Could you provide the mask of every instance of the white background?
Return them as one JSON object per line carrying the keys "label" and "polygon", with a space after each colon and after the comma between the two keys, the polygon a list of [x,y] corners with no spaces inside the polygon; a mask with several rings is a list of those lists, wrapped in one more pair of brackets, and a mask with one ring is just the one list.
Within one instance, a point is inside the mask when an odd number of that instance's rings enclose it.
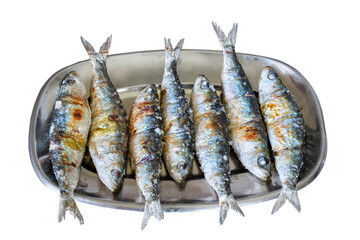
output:
{"label": "white background", "polygon": [[[33,1],[2,1],[0,5],[0,21],[1,73],[0,78],[1,130],[0,201],[0,239],[17,239],[21,236],[31,239],[146,239],[184,239],[188,238],[209,239],[285,239],[326,238],[359,239],[359,170],[359,128],[358,111],[360,63],[359,8],[354,1],[224,1],[159,1]],[[63,67],[88,58],[79,38],[83,36],[98,48],[109,35],[114,35],[110,54],[157,49],[163,49],[163,37],[170,37],[175,41],[182,37],[186,39],[184,49],[210,49],[219,50],[220,46],[211,26],[211,21],[215,21],[228,33],[234,21],[239,24],[236,51],[255,54],[279,59],[293,66],[305,76],[315,90],[322,105],[328,138],[328,151],[325,165],[319,176],[307,187],[298,192],[303,212],[297,213],[288,202],[275,216],[270,213],[275,200],[242,207],[246,217],[242,218],[231,211],[222,227],[218,223],[218,209],[184,213],[165,213],[165,220],[160,222],[152,218],[145,230],[139,231],[143,212],[137,212],[104,208],[78,203],[86,223],[81,226],[69,214],[65,222],[57,223],[58,194],[45,187],[38,179],[31,165],[28,150],[28,129],[32,108],[40,88],[51,75]]]}

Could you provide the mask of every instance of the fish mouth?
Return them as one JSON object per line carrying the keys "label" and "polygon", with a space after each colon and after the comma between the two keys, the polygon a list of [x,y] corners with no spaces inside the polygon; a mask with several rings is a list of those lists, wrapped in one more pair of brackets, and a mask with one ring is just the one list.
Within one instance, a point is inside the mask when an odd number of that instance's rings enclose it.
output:
{"label": "fish mouth", "polygon": [[101,180],[107,188],[113,192],[117,192],[120,190],[123,177],[124,174],[118,169],[104,169],[104,171],[99,175]]}
{"label": "fish mouth", "polygon": [[71,85],[77,83],[81,82],[78,79],[78,74],[74,71],[70,71],[66,77],[64,78],[63,83]]}
{"label": "fish mouth", "polygon": [[266,79],[270,71],[272,70],[270,66],[265,66],[262,71],[261,74],[261,79]]}
{"label": "fish mouth", "polygon": [[154,92],[154,93],[157,92],[157,89],[155,84],[151,84],[147,86],[146,86],[143,91],[147,93]]}
{"label": "fish mouth", "polygon": [[184,185],[184,182],[186,182],[186,179],[189,175],[191,170],[188,165],[187,163],[183,162],[179,162],[176,167],[177,168],[172,169],[169,173],[174,180],[175,180],[177,184]]}
{"label": "fish mouth", "polygon": [[76,72],[77,71],[70,71],[69,73],[69,77],[77,79],[78,75]]}
{"label": "fish mouth", "polygon": [[179,184],[183,184],[181,183],[185,182],[186,179],[189,174],[187,171],[181,171],[183,172],[179,173],[172,174],[172,178]]}
{"label": "fish mouth", "polygon": [[207,81],[207,77],[206,79],[205,75],[201,74],[199,74],[195,81],[196,84],[197,82],[197,84],[201,82],[202,81]]}
{"label": "fish mouth", "polygon": [[194,86],[199,90],[207,90],[209,87],[209,82],[207,78],[203,74],[199,74],[199,75],[196,79],[194,83]]}
{"label": "fish mouth", "polygon": [[277,78],[278,76],[274,70],[269,66],[265,66],[261,73],[261,77],[262,79],[266,79],[273,80]]}
{"label": "fish mouth", "polygon": [[264,71],[269,71],[273,69],[269,66],[265,66],[263,70]]}
{"label": "fish mouth", "polygon": [[248,169],[251,174],[252,177],[256,177],[254,178],[263,182],[266,182],[270,180],[271,178],[271,173],[269,168],[269,170],[258,167],[256,167]]}

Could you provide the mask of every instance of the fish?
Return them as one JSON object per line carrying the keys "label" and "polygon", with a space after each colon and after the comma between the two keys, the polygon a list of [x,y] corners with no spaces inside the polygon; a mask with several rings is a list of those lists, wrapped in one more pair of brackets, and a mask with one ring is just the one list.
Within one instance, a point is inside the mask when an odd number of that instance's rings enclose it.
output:
{"label": "fish", "polygon": [[278,173],[282,185],[282,189],[274,206],[272,211],[272,215],[279,210],[287,200],[300,212],[301,208],[296,186],[300,170],[303,164],[303,150],[305,138],[305,125],[302,114],[297,104],[295,99],[282,81],[278,74],[270,67],[266,66],[261,73],[259,84],[259,100],[267,128],[270,142],[275,161],[275,167]]}
{"label": "fish", "polygon": [[205,179],[208,184],[217,194],[219,201],[219,223],[223,224],[229,208],[233,209],[242,216],[244,216],[231,191],[230,184],[230,176],[229,155],[230,151],[229,136],[227,126],[227,120],[225,110],[218,96],[214,87],[204,75],[199,75],[193,86],[190,103],[193,110],[195,131],[195,143],[196,155]]}
{"label": "fish", "polygon": [[221,75],[222,91],[222,96],[228,120],[228,126],[233,149],[244,167],[251,173],[260,179],[266,181],[270,179],[271,175],[271,160],[266,129],[261,113],[258,101],[255,95],[242,66],[238,60],[236,55],[235,48],[236,37],[238,25],[234,24],[227,37],[219,26],[212,22],[213,27],[223,50],[223,67]]}
{"label": "fish", "polygon": [[84,222],[83,217],[78,208],[74,198],[74,191],[78,184],[80,176],[80,169],[86,146],[91,120],[91,110],[87,98],[85,84],[79,81],[76,71],[72,71],[66,75],[62,81],[56,97],[51,124],[50,123],[49,138],[50,139],[49,148],[50,158],[54,174],[57,181],[60,192],[60,196],[58,218],[58,223],[65,219],[66,211],[69,211],[82,225]]}
{"label": "fish", "polygon": [[165,65],[163,79],[161,85],[161,97],[160,104],[162,120],[162,128],[164,133],[162,139],[163,143],[163,158],[167,170],[169,174],[175,181],[180,189],[184,188],[186,182],[185,181],[192,171],[193,162],[195,155],[194,151],[193,122],[193,117],[191,109],[183,87],[179,79],[177,72],[177,64],[184,41],[182,38],[178,43],[175,48],[172,47],[171,40],[165,38]]}
{"label": "fish", "polygon": [[162,220],[164,217],[160,201],[161,184],[160,182],[161,166],[162,144],[161,137],[162,133],[161,128],[161,119],[158,95],[156,86],[152,84],[143,89],[136,98],[131,110],[129,118],[129,157],[139,190],[145,199],[145,203],[144,214],[141,229],[143,229],[147,226],[149,218],[154,215],[158,220]]}
{"label": "fish", "polygon": [[90,104],[92,113],[92,117],[88,145],[89,151],[99,177],[102,182],[111,192],[119,192],[122,180],[125,174],[128,145],[128,135],[127,114],[119,95],[109,77],[106,65],[106,61],[111,44],[112,37],[110,35],[100,48],[99,52],[96,52],[91,44],[82,37],[81,40],[88,54],[91,61],[92,73],[90,92]]}

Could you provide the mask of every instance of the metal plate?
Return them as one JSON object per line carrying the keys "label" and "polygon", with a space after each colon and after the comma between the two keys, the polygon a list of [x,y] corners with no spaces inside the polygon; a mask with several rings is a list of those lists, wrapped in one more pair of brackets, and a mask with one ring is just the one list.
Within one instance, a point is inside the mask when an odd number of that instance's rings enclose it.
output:
{"label": "metal plate", "polygon": [[[307,129],[307,133],[304,162],[299,178],[298,189],[305,187],[314,180],[321,170],[325,161],[327,146],[325,129],[321,106],[313,89],[304,77],[292,67],[280,61],[265,57],[238,53],[238,58],[243,67],[254,90],[258,90],[258,80],[263,67],[270,66],[276,70],[294,96],[303,114]],[[57,184],[53,173],[48,151],[49,143],[48,134],[56,93],[64,76],[70,71],[74,70],[78,73],[80,80],[84,82],[89,93],[91,74],[90,60],[73,64],[58,71],[46,82],[40,91],[34,106],[30,124],[29,137],[29,148],[31,161],[35,171],[40,180],[49,188],[57,190]],[[117,89],[128,113],[132,104],[138,93],[146,84],[152,83],[161,84],[164,66],[164,50],[128,53],[108,56],[107,65],[110,78]],[[114,195],[102,184],[96,173],[89,168],[82,166],[80,181],[75,193],[76,199],[79,201],[101,206],[121,209],[142,210],[144,204],[138,201],[139,197],[134,177],[129,167],[121,190],[118,194]],[[175,183],[166,173],[163,168],[161,181],[162,187],[161,200],[164,211],[185,211],[218,206],[218,201],[216,196],[206,183],[196,161],[192,176],[188,179],[185,189],[180,192]],[[271,181],[265,183],[246,171],[232,151],[230,160],[231,172],[231,188],[235,198],[243,205],[272,199],[277,196],[281,187],[276,173],[273,174]],[[199,74],[204,74],[220,91],[220,76],[222,68],[222,52],[205,50],[182,50],[178,64],[178,71],[179,77],[185,88],[187,96],[191,94],[192,84]]]}

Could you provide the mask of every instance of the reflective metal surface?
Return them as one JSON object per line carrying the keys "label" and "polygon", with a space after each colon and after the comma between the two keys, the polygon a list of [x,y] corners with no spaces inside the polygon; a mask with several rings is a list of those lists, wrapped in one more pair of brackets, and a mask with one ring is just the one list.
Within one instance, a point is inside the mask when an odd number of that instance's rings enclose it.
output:
{"label": "reflective metal surface", "polygon": [[[303,167],[302,167],[298,184],[298,189],[305,187],[319,174],[325,161],[327,148],[326,135],[321,106],[313,89],[304,77],[292,67],[280,61],[264,57],[239,53],[238,58],[244,69],[254,90],[258,90],[258,80],[263,67],[268,65],[275,69],[294,96],[303,114],[307,129],[307,133]],[[84,81],[89,93],[91,74],[90,61],[86,60],[66,67],[53,74],[40,91],[34,106],[29,129],[29,149],[31,161],[35,171],[42,183],[52,189],[57,190],[57,185],[49,158],[48,149],[49,145],[48,132],[57,90],[64,75],[73,70],[77,71],[80,81]],[[109,75],[121,98],[128,112],[139,91],[148,83],[161,84],[164,65],[164,50],[155,51],[128,53],[108,56],[107,64]],[[76,200],[100,206],[123,209],[142,210],[144,204],[138,201],[138,192],[134,176],[129,167],[121,190],[118,194],[114,195],[103,185],[90,165],[82,165],[80,183],[75,191]],[[164,211],[186,211],[217,206],[218,202],[216,195],[210,189],[204,179],[196,161],[191,175],[183,191],[179,191],[175,183],[163,169],[161,182],[162,186],[161,200]],[[231,186],[234,196],[241,205],[255,203],[272,199],[278,196],[280,185],[276,172],[272,177],[271,182],[262,182],[245,170],[233,152],[230,159],[231,173]],[[203,74],[220,90],[220,77],[222,66],[222,55],[221,51],[197,50],[183,50],[180,56],[178,67],[179,77],[185,88],[187,96],[191,94],[192,84],[199,74]]]}

